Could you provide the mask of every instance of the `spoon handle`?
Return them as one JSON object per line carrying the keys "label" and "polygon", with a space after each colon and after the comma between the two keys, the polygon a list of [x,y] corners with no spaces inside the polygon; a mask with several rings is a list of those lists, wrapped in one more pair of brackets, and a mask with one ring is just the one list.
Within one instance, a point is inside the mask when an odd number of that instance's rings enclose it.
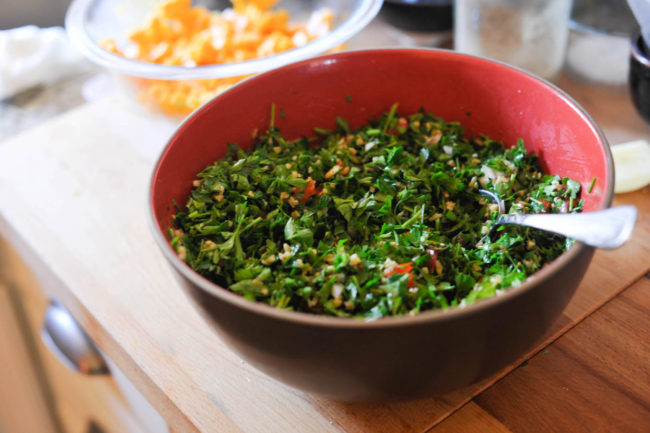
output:
{"label": "spoon handle", "polygon": [[631,235],[637,216],[636,206],[626,205],[611,208],[599,211],[569,214],[517,214],[501,215],[498,224],[514,224],[532,227],[566,236],[598,248],[612,249],[621,246]]}

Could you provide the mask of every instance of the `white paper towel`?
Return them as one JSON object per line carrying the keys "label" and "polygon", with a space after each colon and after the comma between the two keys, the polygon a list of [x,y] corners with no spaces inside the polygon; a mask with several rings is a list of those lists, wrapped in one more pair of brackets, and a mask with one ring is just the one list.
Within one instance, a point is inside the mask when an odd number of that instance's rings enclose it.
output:
{"label": "white paper towel", "polygon": [[8,30],[0,31],[0,99],[6,98],[35,85],[55,82],[67,75],[87,69],[90,65],[79,52],[74,49],[70,43],[63,28],[59,27],[41,28],[34,26],[26,26]]}

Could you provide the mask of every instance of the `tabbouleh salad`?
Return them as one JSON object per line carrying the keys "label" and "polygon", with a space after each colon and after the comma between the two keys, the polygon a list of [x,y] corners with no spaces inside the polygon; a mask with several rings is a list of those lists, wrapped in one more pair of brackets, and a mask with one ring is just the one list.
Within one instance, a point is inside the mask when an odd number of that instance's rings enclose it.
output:
{"label": "tabbouleh salad", "polygon": [[185,208],[178,208],[170,232],[172,246],[185,262],[204,277],[248,299],[279,308],[322,315],[360,317],[367,320],[468,304],[520,284],[530,275],[565,251],[573,240],[524,227],[501,228],[481,242],[498,216],[496,205],[477,193],[480,187],[496,193],[505,200],[507,213],[577,212],[581,210],[580,183],[570,179],[542,173],[536,155],[527,153],[521,140],[511,149],[485,135],[467,139],[459,122],[448,122],[422,110],[405,118],[398,115],[396,105],[378,119],[352,131],[345,119],[337,118],[335,130],[314,129],[315,137],[287,141],[274,124],[274,107],[268,132],[257,137],[253,150],[245,151],[232,143],[226,156],[199,173]]}

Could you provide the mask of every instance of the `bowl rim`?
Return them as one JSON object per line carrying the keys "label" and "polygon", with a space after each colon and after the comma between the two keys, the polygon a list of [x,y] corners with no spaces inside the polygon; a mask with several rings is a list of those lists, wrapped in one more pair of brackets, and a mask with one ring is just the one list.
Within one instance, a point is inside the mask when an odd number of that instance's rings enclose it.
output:
{"label": "bowl rim", "polygon": [[[265,316],[271,319],[316,327],[343,329],[370,329],[418,326],[428,322],[454,320],[464,316],[473,315],[520,297],[548,279],[558,270],[594,248],[577,241],[571,248],[530,276],[519,286],[505,289],[502,294],[479,300],[469,305],[423,311],[414,315],[390,316],[373,320],[351,317],[334,317],[280,309],[261,302],[250,301],[212,282],[189,267],[173,250],[156,220],[153,199],[154,186],[160,163],[165,156],[172,142],[187,123],[219,98],[218,94],[186,117],[170,137],[160,154],[152,170],[148,193],[147,218],[155,240],[166,258],[179,273],[197,287],[211,295],[250,313]],[[482,62],[494,63],[521,73],[538,81],[567,102],[593,129],[599,138],[605,154],[608,187],[605,193],[603,209],[610,208],[614,195],[614,163],[607,138],[599,126],[588,112],[569,95],[554,84],[520,68],[498,61],[445,49],[433,48],[380,48],[376,49],[361,49],[323,55],[291,64],[278,69],[296,68],[307,64],[322,63],[333,57],[343,56],[370,55],[380,52],[403,52],[422,53],[428,55],[448,55],[474,58]],[[222,94],[259,76],[274,73],[275,69],[246,79],[225,91]]]}
{"label": "bowl rim", "polygon": [[209,79],[244,76],[279,67],[283,65],[301,60],[332,49],[348,40],[368,25],[381,9],[383,0],[360,0],[361,4],[345,21],[330,32],[302,46],[270,56],[241,62],[191,67],[182,66],[164,65],[131,60],[105,50],[98,45],[86,31],[86,20],[91,9],[97,0],[73,0],[66,13],[65,26],[69,39],[87,58],[101,66],[129,75],[145,78],[168,80]]}

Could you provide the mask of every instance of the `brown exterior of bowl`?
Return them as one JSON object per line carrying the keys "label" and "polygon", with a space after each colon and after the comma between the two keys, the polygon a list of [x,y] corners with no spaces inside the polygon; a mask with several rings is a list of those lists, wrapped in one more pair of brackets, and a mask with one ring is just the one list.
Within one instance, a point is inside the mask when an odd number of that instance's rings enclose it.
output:
{"label": "brown exterior of bowl", "polygon": [[421,313],[419,320],[397,323],[388,318],[385,323],[368,324],[380,326],[334,326],[330,323],[297,323],[236,308],[230,303],[212,295],[187,278],[180,276],[180,280],[204,317],[230,346],[254,367],[287,384],[310,393],[341,401],[374,402],[396,401],[438,395],[476,382],[516,361],[546,333],[570,300],[583,276],[593,254],[593,248],[584,248],[572,256],[560,270],[507,302],[492,302],[481,307],[455,311],[451,314],[439,312]]}
{"label": "brown exterior of bowl", "polygon": [[513,144],[519,136],[539,155],[545,170],[581,181],[586,191],[594,175],[599,179],[592,194],[585,194],[585,210],[608,208],[613,196],[613,163],[606,140],[594,122],[572,99],[551,85],[505,65],[451,52],[431,50],[377,50],[343,53],[305,61],[262,74],[232,88],[194,113],[176,132],[161,157],[152,178],[150,214],[154,237],[199,311],[226,342],[250,364],[285,383],[308,392],[343,401],[389,401],[436,395],[474,383],[516,361],[548,331],[572,297],[591,260],[593,249],[579,243],[516,288],[508,289],[504,294],[461,308],[424,312],[412,317],[392,317],[369,322],[353,319],[325,317],[276,309],[267,305],[251,302],[202,278],[178,258],[165,235],[173,212],[171,200],[183,203],[196,173],[225,153],[225,143],[236,142],[245,147],[251,145],[250,131],[264,129],[268,123],[268,108],[272,102],[286,114],[276,118],[277,125],[288,138],[309,134],[313,126],[331,127],[337,114],[348,119],[352,128],[382,113],[396,100],[405,114],[416,111],[420,106],[448,120],[458,120],[468,124],[468,134],[481,132]]}

